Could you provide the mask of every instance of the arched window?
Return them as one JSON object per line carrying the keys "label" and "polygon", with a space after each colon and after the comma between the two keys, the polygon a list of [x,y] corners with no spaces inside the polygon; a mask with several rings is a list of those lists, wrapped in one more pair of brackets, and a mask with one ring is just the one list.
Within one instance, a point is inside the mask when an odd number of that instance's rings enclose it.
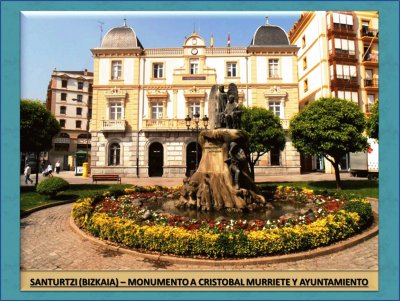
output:
{"label": "arched window", "polygon": [[112,143],[109,147],[109,166],[113,166],[120,165],[120,145],[117,143]]}
{"label": "arched window", "polygon": [[82,139],[86,139],[87,138],[91,139],[91,134],[90,134],[82,133],[84,134],[80,134],[79,133],[78,138]]}

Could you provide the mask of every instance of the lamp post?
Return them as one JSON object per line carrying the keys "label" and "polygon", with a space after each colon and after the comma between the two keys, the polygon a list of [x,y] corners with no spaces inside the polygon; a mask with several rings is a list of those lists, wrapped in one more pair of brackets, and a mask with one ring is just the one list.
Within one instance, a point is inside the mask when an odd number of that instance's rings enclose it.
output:
{"label": "lamp post", "polygon": [[196,171],[198,167],[198,138],[199,132],[205,129],[206,131],[208,124],[209,119],[206,114],[202,119],[204,128],[200,128],[199,125],[200,119],[200,115],[197,111],[193,116],[194,123],[194,127],[190,127],[191,125],[192,118],[188,115],[187,116],[185,119],[187,130],[194,131],[196,134]]}
{"label": "lamp post", "polygon": [[88,147],[89,134],[90,136],[89,129],[89,104],[80,100],[76,98],[74,98],[71,100],[78,102],[78,101],[83,103],[87,107],[86,118],[86,160],[88,164],[89,162],[88,158],[89,154]]}

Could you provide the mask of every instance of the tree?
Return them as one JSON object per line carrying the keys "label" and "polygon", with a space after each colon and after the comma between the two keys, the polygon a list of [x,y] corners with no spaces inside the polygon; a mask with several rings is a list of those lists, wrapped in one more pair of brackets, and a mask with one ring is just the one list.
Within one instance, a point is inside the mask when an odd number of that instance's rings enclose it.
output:
{"label": "tree", "polygon": [[337,190],[341,190],[341,186],[339,168],[339,160],[346,154],[350,152],[356,152],[366,150],[368,146],[367,139],[363,134],[366,127],[366,123],[364,115],[360,110],[357,104],[346,100],[335,98],[321,98],[314,101],[308,105],[291,120],[290,125],[290,132],[294,146],[301,152],[311,155],[323,155],[333,166],[335,170],[335,174]]}
{"label": "tree", "polygon": [[36,185],[38,182],[39,158],[41,151],[49,151],[52,147],[52,138],[60,132],[61,128],[59,123],[51,113],[47,111],[44,105],[39,101],[23,99],[20,105],[20,138],[21,152],[34,153],[36,161]]}
{"label": "tree", "polygon": [[367,133],[370,138],[379,139],[379,102],[377,101],[373,106],[370,112],[371,113],[367,121]]}
{"label": "tree", "polygon": [[242,125],[241,129],[245,131],[249,137],[249,151],[245,153],[249,161],[251,177],[255,179],[254,167],[261,156],[273,149],[283,150],[286,142],[285,133],[280,122],[279,118],[270,111],[266,109],[257,107],[242,107],[241,125]]}

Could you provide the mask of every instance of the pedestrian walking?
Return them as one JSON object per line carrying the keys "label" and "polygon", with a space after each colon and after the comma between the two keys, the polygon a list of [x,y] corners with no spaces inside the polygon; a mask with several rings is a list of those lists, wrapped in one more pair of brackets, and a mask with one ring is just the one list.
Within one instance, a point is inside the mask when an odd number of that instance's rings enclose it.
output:
{"label": "pedestrian walking", "polygon": [[24,172],[25,178],[25,184],[29,184],[28,183],[29,180],[31,184],[33,184],[33,180],[31,179],[30,178],[31,173],[31,169],[29,165],[28,164],[25,168]]}
{"label": "pedestrian walking", "polygon": [[59,174],[61,165],[59,160],[58,160],[55,165],[56,173]]}

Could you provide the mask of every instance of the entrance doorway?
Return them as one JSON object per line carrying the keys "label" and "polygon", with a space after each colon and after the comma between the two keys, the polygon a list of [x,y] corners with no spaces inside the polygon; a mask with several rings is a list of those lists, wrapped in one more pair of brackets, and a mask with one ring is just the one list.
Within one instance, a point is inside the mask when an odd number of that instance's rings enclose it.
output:
{"label": "entrance doorway", "polygon": [[155,142],[150,145],[149,152],[149,177],[161,177],[163,174],[163,147],[161,143]]}
{"label": "entrance doorway", "polygon": [[[186,176],[190,176],[195,172],[196,168],[196,142],[192,142],[187,145],[186,152]],[[202,154],[202,150],[199,144],[198,145],[198,165],[201,160]]]}

